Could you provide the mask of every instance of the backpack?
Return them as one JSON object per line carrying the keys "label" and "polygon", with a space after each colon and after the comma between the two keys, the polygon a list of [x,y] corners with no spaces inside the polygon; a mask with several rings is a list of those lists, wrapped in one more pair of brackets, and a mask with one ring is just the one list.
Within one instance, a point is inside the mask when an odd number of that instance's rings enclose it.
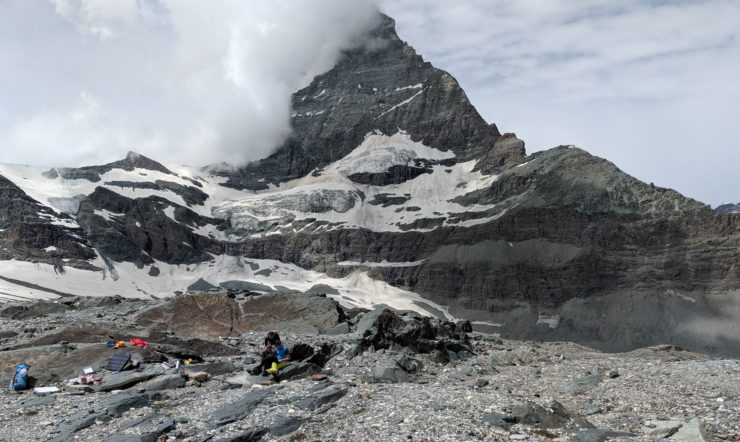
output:
{"label": "backpack", "polygon": [[16,365],[15,370],[15,374],[10,384],[9,389],[15,391],[26,390],[28,387],[28,372],[31,367],[25,363],[21,363]]}

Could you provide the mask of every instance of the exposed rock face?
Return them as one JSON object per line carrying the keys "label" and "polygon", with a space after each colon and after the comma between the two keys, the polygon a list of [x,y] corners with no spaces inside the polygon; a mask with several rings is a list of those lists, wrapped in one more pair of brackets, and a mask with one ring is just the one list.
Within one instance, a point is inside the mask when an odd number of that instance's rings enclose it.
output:
{"label": "exposed rock face", "polygon": [[[132,261],[144,264],[153,263],[152,258],[173,263],[191,263],[210,259],[208,251],[218,254],[221,247],[210,239],[193,233],[187,224],[204,225],[211,223],[222,224],[220,220],[206,219],[186,208],[178,206],[163,198],[153,197],[132,199],[120,195],[106,188],[98,187],[93,193],[81,201],[77,217],[88,238],[103,255],[117,261]],[[165,211],[171,207],[174,219],[166,215]],[[106,218],[100,212],[113,215]]]}
{"label": "exposed rock face", "polygon": [[[698,350],[738,355],[740,346],[740,214],[717,215],[709,207],[673,191],[644,183],[620,171],[614,164],[576,148],[562,146],[525,157],[524,142],[511,133],[502,134],[482,119],[451,75],[432,66],[396,35],[391,18],[383,17],[365,45],[345,52],[336,66],[293,95],[292,135],[273,155],[231,172],[166,167],[135,153],[108,165],[71,169],[54,169],[27,180],[25,172],[0,164],[0,172],[15,179],[0,178],[0,259],[53,264],[60,275],[66,266],[105,270],[103,277],[132,262],[142,273],[114,286],[111,277],[102,282],[129,294],[161,296],[190,288],[275,293],[312,287],[349,307],[370,306],[405,290],[447,307],[452,315],[477,321],[476,328],[500,332],[504,337],[573,340],[616,351],[667,342]],[[328,298],[312,298],[312,304],[294,304],[284,295],[241,300],[207,294],[143,313],[138,320],[166,332],[170,315],[192,316],[192,336],[224,335],[286,323],[301,330],[329,331],[339,322]],[[51,279],[57,294],[79,289],[81,282],[55,275]],[[315,322],[293,322],[297,309],[317,307]],[[38,196],[40,186],[23,186],[34,179],[57,184],[58,191]],[[405,306],[444,316],[444,312],[415,298]],[[313,271],[299,274],[279,261]],[[279,312],[276,319],[251,310]],[[4,281],[20,276],[0,273]],[[209,302],[219,307],[213,315]]]}
{"label": "exposed rock face", "polygon": [[[380,24],[371,34],[367,45],[345,52],[334,69],[316,77],[310,85],[294,94],[292,101],[293,115],[291,122],[293,129],[292,137],[270,157],[249,165],[230,177],[229,186],[251,189],[266,189],[268,184],[301,177],[318,168],[340,159],[361,143],[366,134],[375,130],[388,134],[396,133],[402,127],[415,140],[423,140],[426,145],[445,150],[452,150],[462,158],[470,158],[492,149],[492,162],[500,165],[521,160],[524,153],[523,148],[515,155],[504,149],[499,157],[495,144],[500,135],[496,127],[485,122],[471,104],[455,79],[448,73],[435,68],[398,37],[393,19],[382,15]],[[399,174],[414,175],[414,171],[398,172]]]}
{"label": "exposed rock face", "polygon": [[179,297],[171,301],[144,311],[137,317],[137,324],[156,331],[172,332],[179,336],[187,336],[206,339],[214,339],[220,336],[238,335],[250,330],[265,331],[278,329],[289,332],[310,333],[323,332],[335,326],[343,317],[335,301],[319,295],[304,295],[297,293],[284,293],[282,294],[271,294],[239,301],[225,295],[213,294],[199,294]]}

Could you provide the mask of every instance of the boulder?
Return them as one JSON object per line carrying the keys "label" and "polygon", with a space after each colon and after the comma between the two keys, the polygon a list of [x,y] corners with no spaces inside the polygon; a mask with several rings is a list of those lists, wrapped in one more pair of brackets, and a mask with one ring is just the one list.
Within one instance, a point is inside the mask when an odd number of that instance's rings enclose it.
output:
{"label": "boulder", "polygon": [[407,372],[393,360],[382,360],[377,362],[376,366],[375,377],[380,380],[393,383],[408,382],[410,378]]}
{"label": "boulder", "polygon": [[406,352],[400,352],[393,357],[393,359],[396,363],[400,367],[407,372],[411,373],[415,373],[419,371],[423,366],[422,362],[412,357]]}
{"label": "boulder", "polygon": [[201,293],[171,298],[140,313],[136,319],[137,325],[149,328],[154,332],[171,332],[178,336],[214,340],[221,336],[238,335],[251,330],[261,331],[278,329],[284,332],[306,334],[321,333],[335,326],[344,317],[337,302],[321,295],[308,295],[297,293],[275,293],[251,297],[244,300],[237,300],[225,294],[213,293]]}
{"label": "boulder", "polygon": [[321,367],[312,363],[305,361],[300,361],[298,362],[292,362],[283,368],[279,370],[278,374],[275,376],[276,380],[283,381],[291,381],[306,378],[314,374],[321,372]]}
{"label": "boulder", "polygon": [[315,353],[314,349],[310,345],[302,343],[296,343],[290,350],[290,356],[291,360],[300,361],[304,360],[310,357]]}

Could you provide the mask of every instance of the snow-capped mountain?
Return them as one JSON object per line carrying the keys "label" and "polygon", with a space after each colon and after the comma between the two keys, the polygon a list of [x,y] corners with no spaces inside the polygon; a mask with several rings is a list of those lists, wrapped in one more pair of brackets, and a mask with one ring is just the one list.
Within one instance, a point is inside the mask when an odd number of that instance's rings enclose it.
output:
{"label": "snow-capped mountain", "polygon": [[451,75],[428,64],[395,34],[393,21],[386,16],[369,37],[378,44],[347,51],[336,66],[293,95],[292,137],[271,156],[238,169],[165,165],[131,152],[122,160],[102,166],[46,169],[29,166],[0,165],[0,296],[6,300],[81,295],[167,296],[190,288],[224,287],[266,292],[288,289],[325,293],[348,306],[368,307],[380,303],[442,316],[470,318],[480,328],[519,338],[572,339],[612,350],[668,342],[703,350],[740,354],[740,216],[717,216],[709,207],[670,190],[650,186],[620,171],[615,165],[577,148],[564,146],[526,156],[524,142],[484,121]]}

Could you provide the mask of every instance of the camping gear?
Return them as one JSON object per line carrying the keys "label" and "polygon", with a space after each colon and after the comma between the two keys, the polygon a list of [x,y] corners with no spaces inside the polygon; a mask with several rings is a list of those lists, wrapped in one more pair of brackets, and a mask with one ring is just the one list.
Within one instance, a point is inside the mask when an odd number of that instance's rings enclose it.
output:
{"label": "camping gear", "polygon": [[104,378],[101,374],[91,374],[87,375],[84,375],[68,380],[66,386],[74,386],[81,385],[83,386],[88,385],[99,384],[103,382]]}
{"label": "camping gear", "polygon": [[31,367],[25,363],[21,363],[16,365],[15,370],[15,374],[9,385],[10,390],[19,391],[28,389],[28,372]]}
{"label": "camping gear", "polygon": [[113,348],[116,349],[125,347],[125,341],[120,341],[116,342]]}
{"label": "camping gear", "polygon": [[52,387],[38,387],[34,388],[34,394],[43,396],[48,394],[55,393],[62,391],[57,387]]}
{"label": "camping gear", "polygon": [[105,369],[112,371],[122,371],[126,365],[127,365],[131,358],[131,353],[118,353],[110,357],[105,366]]}
{"label": "camping gear", "polygon": [[130,341],[131,345],[142,348],[148,346],[149,344],[149,342],[143,340],[138,338],[131,338]]}

